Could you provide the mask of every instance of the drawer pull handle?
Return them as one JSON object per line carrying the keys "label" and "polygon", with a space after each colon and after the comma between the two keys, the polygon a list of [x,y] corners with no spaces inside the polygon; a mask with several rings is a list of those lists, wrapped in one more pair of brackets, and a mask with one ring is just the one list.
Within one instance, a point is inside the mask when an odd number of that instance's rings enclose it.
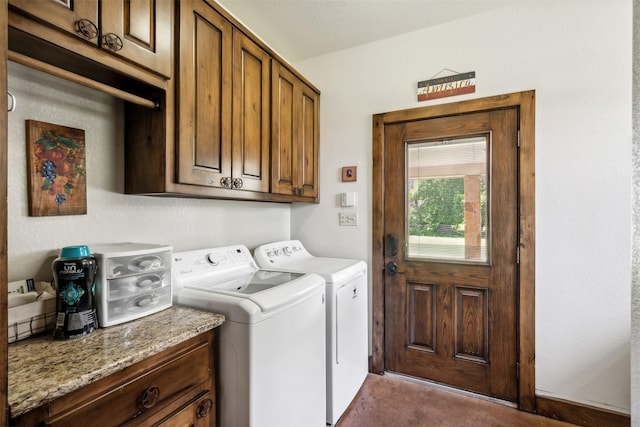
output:
{"label": "drawer pull handle", "polygon": [[109,33],[103,36],[103,41],[106,46],[111,50],[115,52],[121,50],[123,47],[123,42],[121,38],[117,35],[114,33]]}
{"label": "drawer pull handle", "polygon": [[204,418],[208,416],[211,412],[212,406],[213,408],[213,403],[211,399],[206,399],[198,405],[197,411],[197,415],[196,413],[197,418]]}
{"label": "drawer pull handle", "polygon": [[160,395],[160,389],[156,386],[151,386],[143,392],[140,396],[138,400],[139,406],[145,409],[148,409],[152,407],[159,401]]}
{"label": "drawer pull handle", "polygon": [[87,19],[81,19],[76,22],[76,31],[82,35],[89,40],[95,38],[98,34],[98,30],[95,24],[91,21]]}

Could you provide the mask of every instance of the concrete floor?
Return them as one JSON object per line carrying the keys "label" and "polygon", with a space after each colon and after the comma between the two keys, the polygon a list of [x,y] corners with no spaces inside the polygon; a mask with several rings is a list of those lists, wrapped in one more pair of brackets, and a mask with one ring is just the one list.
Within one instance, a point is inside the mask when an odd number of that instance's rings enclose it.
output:
{"label": "concrete floor", "polygon": [[414,382],[394,375],[383,375],[369,374],[360,390],[337,424],[337,427],[415,427],[419,426],[440,427],[565,427],[572,425],[563,422],[520,411],[504,404],[440,388],[432,385]]}

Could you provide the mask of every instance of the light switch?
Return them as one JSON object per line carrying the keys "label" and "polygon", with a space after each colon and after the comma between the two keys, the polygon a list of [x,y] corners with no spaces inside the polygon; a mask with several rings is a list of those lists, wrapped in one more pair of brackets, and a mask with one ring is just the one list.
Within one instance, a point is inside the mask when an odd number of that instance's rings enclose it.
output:
{"label": "light switch", "polygon": [[354,192],[345,192],[341,194],[341,206],[344,207],[351,207],[355,206],[356,202],[356,193]]}

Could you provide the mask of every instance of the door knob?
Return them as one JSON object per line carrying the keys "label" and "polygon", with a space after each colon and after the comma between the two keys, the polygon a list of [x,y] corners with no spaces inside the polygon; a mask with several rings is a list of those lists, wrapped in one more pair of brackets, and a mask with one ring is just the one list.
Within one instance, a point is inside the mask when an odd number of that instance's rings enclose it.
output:
{"label": "door knob", "polygon": [[391,276],[395,276],[398,272],[398,266],[396,262],[394,261],[390,262],[386,265],[386,270],[387,274]]}
{"label": "door knob", "polygon": [[402,274],[406,273],[403,271],[399,271],[397,263],[394,261],[390,261],[385,267],[384,269],[387,273],[390,276],[394,276],[397,274]]}

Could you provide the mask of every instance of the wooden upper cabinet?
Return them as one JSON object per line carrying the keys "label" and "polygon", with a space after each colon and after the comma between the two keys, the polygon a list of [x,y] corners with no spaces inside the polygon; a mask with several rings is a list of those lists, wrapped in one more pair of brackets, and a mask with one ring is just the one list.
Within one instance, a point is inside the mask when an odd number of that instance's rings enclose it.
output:
{"label": "wooden upper cabinet", "polygon": [[179,183],[235,190],[244,190],[258,192],[269,192],[269,184],[270,56],[254,42],[232,26],[230,22],[203,1],[180,1],[179,59],[177,107],[178,111],[177,174]]}
{"label": "wooden upper cabinet", "polygon": [[319,94],[307,85],[287,69],[277,62],[273,60],[272,85],[272,176],[272,193],[294,196],[301,201],[317,201],[318,190],[319,108]]}
{"label": "wooden upper cabinet", "polygon": [[231,177],[231,107],[232,103],[231,88],[233,28],[229,22],[202,1],[180,1],[179,57],[177,75],[178,80],[176,101],[178,114],[177,127],[177,179],[178,183],[214,187],[221,187],[226,177]]}
{"label": "wooden upper cabinet", "polygon": [[233,123],[232,184],[239,183],[244,190],[264,192],[269,192],[270,151],[270,95],[271,57],[255,43],[238,30],[234,30],[233,102]]}
{"label": "wooden upper cabinet", "polygon": [[137,64],[142,65],[165,76],[171,76],[172,66],[171,50],[173,27],[173,2],[169,0],[104,0],[100,2],[101,12],[101,36],[100,43],[101,47]]}
{"label": "wooden upper cabinet", "polygon": [[[45,23],[88,42],[100,48],[166,77],[172,77],[172,58],[173,2],[169,0],[110,0],[106,1],[90,0],[9,0],[9,4],[15,9],[32,16]],[[34,27],[32,32],[37,33],[40,31]],[[46,32],[41,36],[46,37]]]}
{"label": "wooden upper cabinet", "polygon": [[97,0],[43,0],[39,1],[27,0],[9,0],[9,5],[14,7],[47,23],[69,33],[74,34],[97,45],[99,33],[98,28],[98,4]]}

